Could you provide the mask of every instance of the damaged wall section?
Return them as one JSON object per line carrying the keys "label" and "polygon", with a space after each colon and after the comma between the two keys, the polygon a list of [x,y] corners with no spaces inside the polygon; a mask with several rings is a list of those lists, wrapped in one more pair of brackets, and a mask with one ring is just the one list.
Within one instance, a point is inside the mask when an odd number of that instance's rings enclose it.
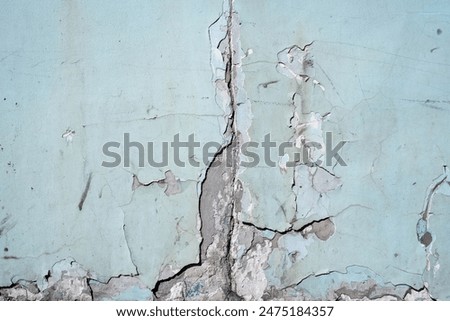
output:
{"label": "damaged wall section", "polygon": [[[163,2],[139,1],[135,7],[113,2],[105,8],[99,1],[41,2],[37,4],[8,3],[0,15],[5,32],[0,67],[1,98],[0,147],[0,191],[0,300],[450,300],[450,259],[446,256],[449,196],[447,163],[450,156],[448,114],[449,31],[445,3],[421,0],[388,2],[355,1],[333,8],[328,1],[248,1],[237,0],[191,1],[178,2],[176,11]],[[163,160],[165,152],[156,143],[171,142],[177,133],[183,140],[193,133],[201,146],[213,141],[221,148],[204,164],[202,150],[182,151],[179,158],[198,161],[200,166],[179,166],[170,152],[166,166],[142,165],[138,143],[154,142],[153,160]],[[127,166],[105,167],[101,151],[105,142],[124,142],[124,132],[132,139]],[[275,149],[255,151],[260,161],[256,166],[242,166],[252,158],[241,150],[245,145],[264,142],[268,134]],[[298,159],[293,147],[280,154],[278,147],[285,142],[306,152]],[[339,145],[340,160],[326,153]],[[48,19],[47,12],[57,13]]]}

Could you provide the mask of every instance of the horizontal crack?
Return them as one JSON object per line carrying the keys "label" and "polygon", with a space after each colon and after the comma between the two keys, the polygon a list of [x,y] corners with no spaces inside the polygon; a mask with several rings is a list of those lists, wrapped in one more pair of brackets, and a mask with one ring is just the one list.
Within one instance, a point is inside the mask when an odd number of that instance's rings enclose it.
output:
{"label": "horizontal crack", "polygon": [[299,228],[295,229],[291,226],[291,227],[283,231],[281,231],[267,227],[260,227],[250,222],[245,221],[241,221],[242,225],[250,226],[258,230],[263,231],[270,231],[275,233],[278,234],[284,235],[290,233],[299,233],[303,235],[304,237],[309,233],[305,233],[305,230],[310,227],[314,224],[323,222],[331,219],[334,216],[329,216],[324,218],[317,220],[312,221],[306,224]]}

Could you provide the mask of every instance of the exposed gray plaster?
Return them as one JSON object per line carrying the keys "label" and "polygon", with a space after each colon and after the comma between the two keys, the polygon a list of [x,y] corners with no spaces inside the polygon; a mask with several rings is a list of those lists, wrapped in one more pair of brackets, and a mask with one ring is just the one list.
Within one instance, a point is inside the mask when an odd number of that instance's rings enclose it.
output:
{"label": "exposed gray plaster", "polygon": [[[13,189],[14,199],[6,204],[0,193],[0,260],[5,265],[0,292],[0,300],[423,300],[449,299],[447,211],[450,185],[445,164],[443,174],[430,182],[430,176],[447,157],[445,115],[449,102],[441,88],[444,78],[437,68],[448,69],[447,58],[431,58],[445,51],[445,44],[435,42],[442,31],[419,37],[430,42],[420,58],[412,57],[409,32],[400,48],[395,39],[378,38],[378,32],[372,35],[377,48],[371,48],[364,37],[345,26],[341,35],[323,25],[324,18],[334,21],[325,2],[289,2],[285,9],[272,1],[223,0],[221,11],[205,5],[205,13],[218,19],[204,23],[185,38],[177,36],[177,28],[166,28],[172,21],[157,25],[170,35],[156,38],[143,48],[126,53],[113,37],[107,41],[114,64],[87,61],[96,42],[83,47],[89,25],[77,25],[87,7],[64,4],[65,24],[61,56],[56,57],[59,67],[49,62],[33,62],[33,69],[45,64],[58,71],[56,76],[68,82],[67,88],[52,83],[45,85],[58,93],[48,99],[54,111],[67,102],[67,112],[48,125],[27,123],[4,131],[17,118],[27,120],[19,109],[27,104],[5,105],[5,124],[0,131],[9,143],[0,143],[0,156],[11,158],[0,165]],[[128,167],[108,169],[94,167],[102,160],[91,151],[101,149],[102,139],[116,139],[131,128],[134,140],[156,142],[170,139],[171,129],[186,135],[197,131],[201,141],[216,140],[221,146],[209,163],[199,169],[169,164],[163,168],[144,166],[133,156]],[[41,149],[33,148],[34,162],[51,159],[55,165],[53,180],[59,181],[71,171],[76,192],[64,185],[46,186],[42,177],[27,169],[32,162],[23,154],[13,152],[16,146],[32,146],[28,136],[19,134],[29,125],[35,132],[45,127],[44,140],[59,139],[55,149],[46,143]],[[240,163],[249,159],[240,149],[246,143],[260,141],[268,131],[277,143],[289,141],[304,152],[299,159],[290,151],[276,157],[276,167],[265,164],[247,168]],[[41,221],[54,230],[57,247],[50,238],[35,238],[37,243],[18,246],[20,236]],[[98,90],[90,69],[105,73],[116,68],[134,76],[106,84]],[[335,144],[345,140],[345,155],[330,165],[325,151],[332,131]],[[47,200],[51,204],[29,203],[26,210],[16,204],[17,198]],[[186,60],[175,61],[192,42],[197,52]],[[102,250],[87,257],[83,250],[94,243],[103,244]],[[163,5],[157,4],[152,22],[166,19]],[[347,18],[363,2],[339,14]],[[360,21],[376,21],[382,29],[381,17],[366,17]],[[179,51],[174,51],[167,39],[173,37]],[[406,70],[421,77],[402,78]],[[135,52],[147,52],[150,58],[142,59]],[[418,88],[416,97],[403,88]],[[0,59],[0,63],[16,58],[11,54]],[[205,48],[209,56],[209,68],[205,67]],[[430,136],[436,140],[431,144],[422,138]],[[390,4],[395,13],[403,12],[394,4]],[[135,45],[146,41],[130,37]],[[425,192],[425,200],[420,213],[420,200]],[[186,83],[198,78],[202,85]],[[187,157],[200,160],[200,152]],[[128,82],[136,83],[136,88],[123,85]],[[430,78],[429,74],[441,79],[441,83]],[[209,39],[209,46],[197,48]],[[343,42],[349,33],[354,39]],[[429,134],[441,130],[442,136]],[[337,166],[343,160],[348,166]]]}

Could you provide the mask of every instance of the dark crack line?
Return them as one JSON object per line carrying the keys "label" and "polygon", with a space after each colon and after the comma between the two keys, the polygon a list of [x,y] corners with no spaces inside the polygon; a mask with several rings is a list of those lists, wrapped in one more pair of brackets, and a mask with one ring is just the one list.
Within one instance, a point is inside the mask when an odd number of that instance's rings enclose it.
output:
{"label": "dark crack line", "polygon": [[87,277],[86,282],[90,292],[91,300],[91,301],[95,301],[94,294],[94,292],[92,288],[90,282],[94,279],[88,278]]}
{"label": "dark crack line", "polygon": [[79,211],[82,211],[83,207],[85,201],[90,188],[92,177],[92,171],[89,175],[85,188],[81,196],[78,206]]}
{"label": "dark crack line", "polygon": [[[437,301],[430,295],[428,288],[424,285],[418,289],[408,284],[401,283],[397,284],[390,282],[386,282],[382,284],[375,283],[375,286],[379,286],[381,289],[385,288],[390,285],[394,288],[401,286],[405,286],[409,289],[405,292],[403,296],[401,296],[395,293],[382,293],[378,295],[371,295],[373,290],[365,295],[368,299],[373,300],[379,299],[385,296],[391,296],[403,301],[404,301],[408,293],[411,293],[411,289],[412,290],[419,292],[426,290],[428,294],[433,301]],[[337,270],[333,270],[326,272],[318,274],[312,273],[306,276],[296,283],[285,287],[279,290],[282,291],[299,286],[307,279],[312,278],[317,278],[333,274],[349,275],[349,267],[357,267],[370,270],[372,272],[377,276],[381,276],[379,274],[374,272],[373,270],[366,266],[360,265],[351,265],[346,267],[346,271],[342,272]],[[349,296],[353,300],[357,300],[362,298],[353,297]],[[340,301],[341,296],[339,295],[336,299],[336,301]],[[338,294],[337,291],[333,293]],[[340,294],[345,294],[344,292]]]}
{"label": "dark crack line", "polygon": [[199,247],[199,258],[198,262],[193,263],[186,265],[173,275],[164,279],[158,280],[152,290],[154,297],[159,299],[158,292],[162,284],[168,282],[175,280],[184,274],[187,270],[192,268],[201,266],[206,258],[202,256],[206,253],[206,249],[211,244],[206,244],[204,236],[202,232],[203,225],[203,221],[201,209],[201,203],[203,192],[203,187],[208,177],[209,171],[214,168],[214,165],[219,157],[221,157],[231,143],[223,146],[217,151],[207,169],[206,170],[205,176],[201,184],[199,199],[198,207],[198,211],[200,218],[201,225],[200,228],[200,234],[202,238]]}
{"label": "dark crack line", "polygon": [[133,255],[133,254],[129,245],[126,230],[126,226],[127,225],[123,224],[123,229],[125,242],[127,246],[129,253],[131,262],[134,266],[136,271],[136,274],[131,276],[136,276],[140,275],[138,267],[134,260]]}
{"label": "dark crack line", "polygon": [[447,175],[445,176],[433,186],[428,195],[426,203],[425,208],[422,214],[422,219],[426,221],[428,220],[429,213],[433,197],[436,192],[439,188],[447,179]]}
{"label": "dark crack line", "polygon": [[229,93],[231,108],[230,122],[231,136],[231,142],[228,147],[231,149],[232,165],[231,173],[232,177],[231,182],[231,193],[229,230],[227,237],[226,250],[225,254],[226,260],[226,272],[228,284],[225,295],[228,300],[242,300],[233,290],[232,279],[233,281],[232,270],[234,260],[231,253],[232,239],[236,221],[235,218],[235,197],[237,177],[237,168],[239,165],[239,142],[237,126],[236,111],[238,107],[235,83],[236,75],[240,62],[235,62],[235,53],[233,28],[235,28],[233,24],[236,13],[234,10],[233,0],[229,0],[229,10],[227,26],[228,32],[228,45],[229,55],[227,64],[226,75],[228,89]]}

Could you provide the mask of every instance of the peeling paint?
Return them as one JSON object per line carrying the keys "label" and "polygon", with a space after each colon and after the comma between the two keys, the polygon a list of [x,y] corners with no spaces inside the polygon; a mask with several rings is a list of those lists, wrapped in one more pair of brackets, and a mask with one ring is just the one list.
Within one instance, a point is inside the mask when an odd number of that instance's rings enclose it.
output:
{"label": "peeling paint", "polygon": [[[201,2],[187,0],[170,9],[165,2],[138,1],[140,5],[128,6],[118,2],[105,7],[99,1],[27,4],[10,2],[0,14],[4,35],[0,72],[4,98],[0,102],[0,178],[3,183],[0,188],[0,300],[450,300],[450,267],[448,223],[450,184],[446,167],[450,158],[447,91],[449,62],[446,5],[418,0],[389,2],[354,1],[345,6],[330,6],[327,1],[287,1],[281,6],[275,1],[216,0]],[[201,147],[213,142],[218,148],[205,160],[203,149],[180,148],[178,158],[190,161],[180,166],[172,150],[166,151],[163,143],[193,135]],[[121,161],[117,167],[103,167],[105,144],[124,141],[116,149]],[[252,159],[246,147],[264,142],[267,136],[274,148],[254,150],[260,161],[254,166],[243,166]],[[142,161],[147,158],[160,163],[159,167]],[[289,143],[290,147],[280,152],[279,145]],[[339,146],[339,157],[329,152]]]}

